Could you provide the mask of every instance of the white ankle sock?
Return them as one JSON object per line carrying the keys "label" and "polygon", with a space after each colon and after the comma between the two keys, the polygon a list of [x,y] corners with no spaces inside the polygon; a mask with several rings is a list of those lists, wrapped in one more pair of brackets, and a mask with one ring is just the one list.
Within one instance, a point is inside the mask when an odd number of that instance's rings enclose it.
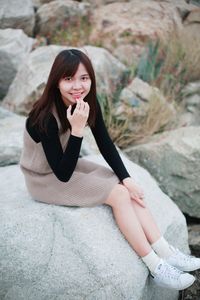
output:
{"label": "white ankle sock", "polygon": [[161,238],[151,245],[151,246],[156,253],[162,258],[166,258],[173,254],[172,250],[170,249],[170,245],[168,243],[164,238],[165,237],[161,237]]}
{"label": "white ankle sock", "polygon": [[152,250],[150,253],[143,257],[141,257],[143,261],[149,269],[151,273],[152,272],[153,273],[160,262],[161,259],[160,258],[156,253]]}

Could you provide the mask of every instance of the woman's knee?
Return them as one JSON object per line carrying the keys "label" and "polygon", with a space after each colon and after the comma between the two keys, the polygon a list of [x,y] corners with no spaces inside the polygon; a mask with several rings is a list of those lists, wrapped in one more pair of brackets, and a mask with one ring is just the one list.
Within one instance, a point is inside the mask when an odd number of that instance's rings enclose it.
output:
{"label": "woman's knee", "polygon": [[109,195],[105,202],[105,204],[107,204],[111,206],[112,207],[120,206],[121,205],[127,203],[131,204],[131,201],[129,193],[126,187],[121,184],[117,184],[112,190]]}

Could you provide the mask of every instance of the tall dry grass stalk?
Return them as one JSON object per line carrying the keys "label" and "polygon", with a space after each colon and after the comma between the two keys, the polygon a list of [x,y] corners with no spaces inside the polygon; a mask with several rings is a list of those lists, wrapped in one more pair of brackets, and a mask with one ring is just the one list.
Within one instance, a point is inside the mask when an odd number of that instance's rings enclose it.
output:
{"label": "tall dry grass stalk", "polygon": [[162,131],[166,128],[170,122],[172,123],[175,115],[175,111],[169,106],[163,103],[157,95],[152,94],[146,114],[140,120],[136,122],[137,114],[134,108],[127,104],[123,110],[122,114],[116,114],[116,108],[111,99],[104,96],[100,101],[103,112],[105,122],[113,141],[117,144],[119,148],[123,149],[138,142],[144,138],[148,137],[155,133]]}
{"label": "tall dry grass stalk", "polygon": [[200,76],[200,40],[196,39],[191,35],[187,32],[182,31],[176,34],[169,40],[163,43],[163,48],[167,50],[163,51],[161,47],[164,57],[164,61],[163,65],[160,70],[160,73],[157,79],[152,83],[162,90],[164,94],[169,100],[173,99],[177,101],[181,101],[182,95],[182,90],[185,85],[189,82],[199,80]]}

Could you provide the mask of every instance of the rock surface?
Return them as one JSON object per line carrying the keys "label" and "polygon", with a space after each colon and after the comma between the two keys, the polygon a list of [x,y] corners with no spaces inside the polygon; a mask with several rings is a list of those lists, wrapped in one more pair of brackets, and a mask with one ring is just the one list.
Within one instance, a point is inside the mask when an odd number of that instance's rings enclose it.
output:
{"label": "rock surface", "polygon": [[[162,93],[158,88],[151,86],[146,82],[137,77],[132,80],[132,82],[122,90],[119,97],[120,103],[123,102],[130,104],[134,109],[134,119],[140,116],[145,116],[147,113],[150,107],[155,100],[157,100],[157,106],[162,106],[165,111],[166,115],[170,115],[172,118],[175,114],[175,109],[172,104],[168,103],[166,99]],[[167,121],[162,118],[160,126],[162,127],[165,125],[165,121]]]}
{"label": "rock surface", "polygon": [[181,128],[171,131],[167,131],[161,134],[155,135],[147,140],[149,142],[133,147],[129,147],[125,152],[127,153],[131,160],[147,169],[158,182],[163,191],[165,191],[178,205],[182,211],[193,217],[200,217],[200,204],[199,200],[200,196],[200,184],[199,180],[200,172],[200,127],[194,127],[189,127]]}
{"label": "rock surface", "polygon": [[[178,299],[178,292],[157,288],[150,279],[146,268],[127,242],[116,225],[112,213],[111,208],[105,205],[92,208],[69,207],[48,205],[32,200],[27,193],[24,183],[23,177],[18,165],[0,168],[0,186],[1,190],[0,209],[0,265],[0,300],[16,300],[73,299],[101,300],[105,299],[150,300],[173,300]],[[178,246],[183,250],[188,251],[187,240],[187,231],[185,219],[175,204],[165,195],[161,191],[150,175],[143,169],[124,158],[124,162],[136,181],[144,188],[147,202],[162,232],[170,243]],[[89,156],[90,160],[105,164],[100,156]]]}
{"label": "rock surface", "polygon": [[48,75],[55,57],[61,50],[65,49],[65,47],[51,45],[53,46],[48,46],[40,47],[30,53],[27,58],[24,62],[12,83],[6,96],[3,101],[2,105],[8,109],[15,112],[23,114],[27,114],[30,110],[34,102],[38,99],[42,92],[46,83]]}
{"label": "rock surface", "polygon": [[[139,50],[139,55],[142,51],[138,49],[138,45],[146,45],[150,40],[154,40],[160,37],[165,37],[173,32],[175,28],[182,28],[182,23],[181,16],[172,2],[168,3],[164,1],[144,1],[136,0],[123,3],[113,3],[105,5],[95,9],[92,21],[93,26],[90,38],[92,42],[101,42],[102,46],[109,50],[120,59],[126,60],[129,64],[133,62],[135,55],[131,54]],[[129,50],[125,49],[130,56],[126,57],[123,54],[125,45],[129,45]],[[123,48],[120,51],[117,47]],[[130,47],[132,51],[131,53]]]}
{"label": "rock surface", "polygon": [[34,9],[33,5],[32,0],[17,0],[19,1],[11,0],[7,1],[3,0],[0,0],[0,27],[1,29],[10,28],[18,29],[23,29],[26,34],[32,36],[35,23],[35,18]]}
{"label": "rock surface", "polygon": [[[12,83],[6,96],[3,101],[2,105],[6,108],[17,113],[26,114],[30,111],[32,105],[39,97],[43,91],[46,83],[51,66],[57,54],[68,47],[52,45],[48,46],[40,47],[30,53],[23,65],[20,69]],[[91,46],[85,46],[82,50],[89,56],[93,64],[96,73],[97,81],[97,90],[99,94],[109,94],[115,92],[126,73],[126,67],[121,63],[106,50],[105,49]]]}
{"label": "rock surface", "polygon": [[[141,139],[145,136],[150,136],[155,133],[171,128],[176,118],[176,109],[173,103],[169,103],[162,93],[158,88],[151,86],[146,82],[137,77],[130,82],[131,83],[122,90],[119,96],[119,100],[115,106],[114,117],[115,115],[118,120],[122,120],[122,122],[127,122],[127,128],[129,129],[124,132],[127,136],[127,140],[129,140],[126,145],[130,146],[136,141]],[[122,147],[122,144],[119,145]]]}
{"label": "rock surface", "polygon": [[191,249],[194,253],[196,253],[197,256],[200,257],[200,224],[190,224],[188,227],[189,241],[189,245]]}
{"label": "rock surface", "polygon": [[187,15],[184,21],[184,29],[187,33],[191,34],[194,38],[198,40],[199,43],[200,41],[200,37],[199,33],[200,29],[200,7],[196,8],[191,11]]}
{"label": "rock surface", "polygon": [[55,0],[32,0],[34,7],[38,8],[43,4],[48,3],[53,1]]}
{"label": "rock surface", "polygon": [[[56,0],[43,5],[38,9],[36,16],[36,30],[35,30],[37,34],[44,35],[48,37],[56,33],[57,30],[62,29],[68,29],[74,25],[81,23],[82,18],[89,19],[90,7],[89,3],[80,3],[76,1],[66,0]],[[77,29],[78,31],[78,26]]]}
{"label": "rock surface", "polygon": [[35,39],[30,38],[20,29],[0,29],[0,67],[1,71],[0,76],[0,99],[2,99],[6,94],[10,85],[14,78],[16,74],[19,67],[23,64],[25,59],[26,59],[27,55],[31,50]]}
{"label": "rock surface", "polygon": [[190,83],[186,86],[185,87],[182,92],[182,98],[183,111],[184,111],[181,115],[179,124],[184,124],[188,126],[192,125],[195,126],[199,126],[200,124],[200,81],[197,82],[192,82]]}
{"label": "rock surface", "polygon": [[0,166],[10,165],[11,164],[15,164],[19,162],[19,160],[23,144],[23,131],[25,124],[25,118],[21,116],[16,115],[0,107],[0,129],[1,127],[0,134]]}

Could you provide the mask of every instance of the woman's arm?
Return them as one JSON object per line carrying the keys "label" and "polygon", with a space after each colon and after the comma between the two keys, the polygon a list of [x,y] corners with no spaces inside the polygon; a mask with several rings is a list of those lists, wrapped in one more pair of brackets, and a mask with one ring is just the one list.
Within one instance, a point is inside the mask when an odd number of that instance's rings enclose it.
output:
{"label": "woman's arm", "polygon": [[91,130],[93,134],[99,149],[101,153],[106,161],[110,166],[121,181],[126,178],[130,176],[125,167],[116,148],[109,135],[104,122],[100,106],[98,102],[97,103],[97,114],[95,124],[95,126],[91,128]]}
{"label": "woman's arm", "polygon": [[[69,138],[67,146],[64,153],[60,142],[59,135],[58,126],[55,118],[52,114],[48,120],[47,127],[47,133],[39,133],[39,131],[30,127],[27,122],[27,129],[31,136],[33,137],[34,134],[38,136],[41,142],[48,162],[55,175],[60,181],[67,182],[71,177],[73,173],[76,166],[80,151],[82,141],[82,137],[78,137],[71,134]],[[37,138],[33,139],[36,140]]]}
{"label": "woman's arm", "polygon": [[130,197],[137,202],[140,206],[145,207],[145,203],[143,202],[144,194],[141,188],[135,184],[134,180],[131,178],[124,165],[115,146],[112,141],[109,135],[104,122],[101,110],[99,103],[97,103],[98,109],[96,120],[95,127],[91,129],[98,146],[100,151],[104,158],[113,170],[123,184],[128,190],[130,194]]}

